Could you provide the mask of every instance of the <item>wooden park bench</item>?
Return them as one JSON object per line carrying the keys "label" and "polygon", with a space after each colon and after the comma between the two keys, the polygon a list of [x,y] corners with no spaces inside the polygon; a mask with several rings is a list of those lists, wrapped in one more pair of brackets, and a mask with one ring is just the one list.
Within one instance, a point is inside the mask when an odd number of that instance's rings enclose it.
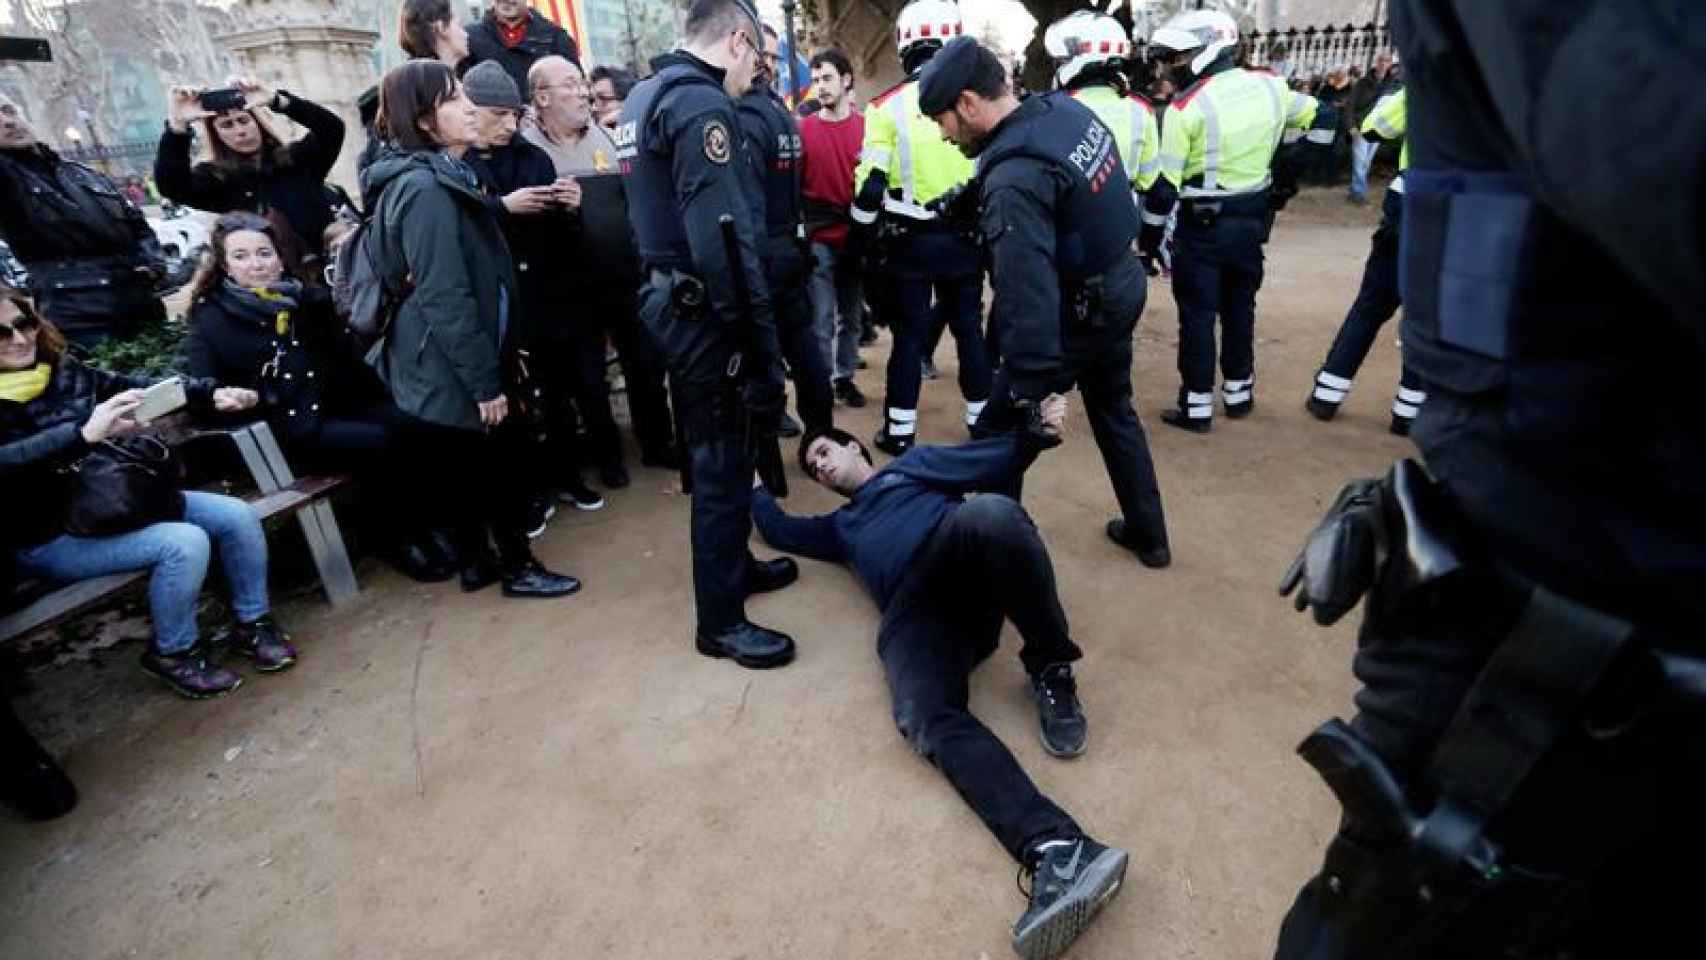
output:
{"label": "wooden park bench", "polygon": [[[359,589],[328,496],[351,480],[346,476],[295,477],[265,421],[227,429],[194,429],[167,436],[174,445],[203,436],[225,436],[234,443],[257,489],[245,501],[259,520],[294,515],[302,530],[328,600],[336,607],[354,599]],[[0,596],[0,643],[37,629],[60,622],[149,578],[149,569],[107,575],[69,584],[24,583],[9,597]]]}

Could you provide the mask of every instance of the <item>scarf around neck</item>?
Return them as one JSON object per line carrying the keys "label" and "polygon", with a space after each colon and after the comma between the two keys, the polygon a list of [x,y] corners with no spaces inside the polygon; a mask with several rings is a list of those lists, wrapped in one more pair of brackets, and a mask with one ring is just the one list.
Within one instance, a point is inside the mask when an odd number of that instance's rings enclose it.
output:
{"label": "scarf around neck", "polygon": [[43,394],[52,378],[53,367],[44,361],[30,369],[0,373],[0,400],[21,403],[28,403]]}
{"label": "scarf around neck", "polygon": [[243,286],[228,277],[223,282],[221,293],[224,304],[242,318],[263,326],[271,326],[280,337],[288,332],[292,313],[300,304],[303,284],[293,279],[283,279],[259,288]]}

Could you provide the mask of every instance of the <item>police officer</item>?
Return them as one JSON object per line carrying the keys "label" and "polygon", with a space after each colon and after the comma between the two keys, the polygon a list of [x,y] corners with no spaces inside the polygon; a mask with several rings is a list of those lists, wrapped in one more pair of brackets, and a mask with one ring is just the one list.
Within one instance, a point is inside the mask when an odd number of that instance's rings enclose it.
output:
{"label": "police officer", "polygon": [[1132,193],[1141,205],[1141,195],[1153,185],[1159,173],[1159,132],[1154,109],[1148,100],[1132,92],[1125,71],[1134,56],[1133,46],[1123,26],[1111,16],[1081,9],[1049,26],[1044,35],[1044,48],[1056,65],[1056,81],[1060,90],[1091,110],[1112,131],[1123,162],[1131,178]]}
{"label": "police officer", "polygon": [[1412,432],[1427,469],[1405,461],[1386,482],[1353,483],[1316,532],[1292,579],[1322,622],[1332,622],[1369,594],[1352,670],[1362,683],[1352,723],[1327,725],[1305,743],[1348,807],[1321,871],[1303,890],[1279,934],[1280,958],[1595,958],[1679,955],[1698,939],[1698,869],[1706,839],[1699,822],[1706,737],[1701,708],[1706,612],[1706,451],[1698,411],[1699,371],[1706,366],[1706,182],[1700,162],[1706,151],[1706,7],[1593,0],[1505,0],[1491,17],[1481,5],[1395,0],[1390,17],[1405,71],[1411,163],[1404,177],[1402,350],[1430,393]]}
{"label": "police officer", "polygon": [[[1400,304],[1398,284],[1399,243],[1402,227],[1403,171],[1408,168],[1409,150],[1407,141],[1400,152],[1400,174],[1390,183],[1382,204],[1382,219],[1373,236],[1359,291],[1335,338],[1305,406],[1311,414],[1324,422],[1333,419],[1352,387],[1353,380],[1382,326],[1394,315]],[[1361,130],[1364,140],[1373,143],[1403,139],[1407,125],[1406,100],[1402,89],[1381,99],[1365,118]],[[1406,363],[1391,409],[1390,432],[1407,437],[1426,396],[1420,377]]]}
{"label": "police officer", "polygon": [[885,425],[873,441],[878,448],[897,457],[915,443],[924,344],[932,324],[932,292],[958,347],[960,385],[968,428],[977,419],[990,395],[991,364],[982,335],[982,282],[980,252],[975,241],[943,223],[926,205],[972,177],[973,166],[918,109],[918,74],[945,42],[964,31],[958,7],[950,0],[914,0],[900,11],[896,32],[899,54],[908,78],[872,100],[865,110],[865,133],[851,214],[854,225],[849,239],[855,257],[876,242],[886,263],[879,277],[876,306],[886,314],[894,339],[887,368]]}
{"label": "police officer", "polygon": [[1150,567],[1167,567],[1171,556],[1152,458],[1131,404],[1132,338],[1146,299],[1146,276],[1132,249],[1140,224],[1113,134],[1092,112],[1068,96],[1031,97],[1022,103],[1012,93],[1001,61],[973,39],[963,38],[950,42],[926,68],[920,81],[920,108],[939,124],[945,137],[978,160],[982,234],[987,240],[994,284],[994,309],[1003,363],[995,378],[994,398],[977,424],[978,430],[1036,430],[1037,405],[1046,395],[1067,392],[1076,382],[1123,515],[1107,524],[1107,534]]}
{"label": "police officer", "polygon": [[[744,603],[747,594],[780,588],[797,578],[797,567],[789,558],[760,564],[748,551],[753,460],[748,440],[753,432],[773,432],[783,404],[783,376],[773,316],[756,243],[759,226],[752,221],[745,138],[741,136],[733,98],[746,93],[762,52],[758,15],[748,0],[695,0],[686,16],[684,48],[654,60],[655,74],[635,87],[624,106],[615,137],[627,187],[637,244],[649,278],[640,295],[642,318],[664,353],[685,432],[693,483],[691,534],[699,652],[754,668],[784,665],[795,655],[791,637],[746,621]],[[731,273],[719,223],[723,216],[733,216],[748,299],[741,303],[740,282]]]}
{"label": "police officer", "polygon": [[1212,424],[1216,317],[1221,321],[1222,396],[1228,417],[1244,417],[1253,410],[1255,296],[1263,278],[1263,247],[1272,224],[1274,152],[1286,128],[1307,129],[1315,117],[1316,100],[1290,90],[1282,79],[1264,71],[1250,71],[1237,67],[1238,31],[1232,18],[1220,12],[1197,10],[1178,15],[1153,33],[1148,46],[1179,89],[1161,126],[1160,178],[1145,200],[1143,251],[1152,256],[1159,250],[1168,214],[1179,200],[1172,285],[1179,312],[1180,335],[1178,366],[1182,382],[1176,407],[1163,413],[1164,423],[1206,434]]}
{"label": "police officer", "polygon": [[772,87],[779,42],[775,31],[764,25],[765,56],[750,90],[737,101],[738,115],[746,138],[753,177],[750,193],[754,206],[754,221],[762,226],[764,239],[762,253],[782,353],[789,365],[798,395],[798,407],[807,432],[821,432],[832,425],[833,399],[827,362],[812,325],[812,311],[807,285],[813,265],[804,242],[798,174],[801,143],[798,125]]}

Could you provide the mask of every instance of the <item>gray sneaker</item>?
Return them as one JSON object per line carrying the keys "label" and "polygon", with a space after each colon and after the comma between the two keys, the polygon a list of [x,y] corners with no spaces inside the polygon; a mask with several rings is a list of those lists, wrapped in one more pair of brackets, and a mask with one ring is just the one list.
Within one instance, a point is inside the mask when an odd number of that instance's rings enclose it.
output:
{"label": "gray sneaker", "polygon": [[1101,845],[1090,838],[1081,836],[1075,839],[1050,841],[1040,845],[1028,855],[1020,876],[1031,876],[1030,904],[1013,929],[1013,949],[1024,960],[1051,960],[1061,955],[1092,922],[1099,911],[1120,889],[1129,858],[1125,851]]}

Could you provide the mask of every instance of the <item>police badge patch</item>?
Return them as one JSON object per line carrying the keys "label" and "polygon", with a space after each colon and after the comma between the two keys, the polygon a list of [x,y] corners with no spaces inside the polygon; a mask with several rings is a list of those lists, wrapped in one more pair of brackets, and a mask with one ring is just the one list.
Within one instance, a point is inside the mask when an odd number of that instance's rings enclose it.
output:
{"label": "police badge patch", "polygon": [[729,132],[722,120],[709,120],[703,128],[703,148],[705,156],[710,162],[720,165],[729,163],[731,144]]}

